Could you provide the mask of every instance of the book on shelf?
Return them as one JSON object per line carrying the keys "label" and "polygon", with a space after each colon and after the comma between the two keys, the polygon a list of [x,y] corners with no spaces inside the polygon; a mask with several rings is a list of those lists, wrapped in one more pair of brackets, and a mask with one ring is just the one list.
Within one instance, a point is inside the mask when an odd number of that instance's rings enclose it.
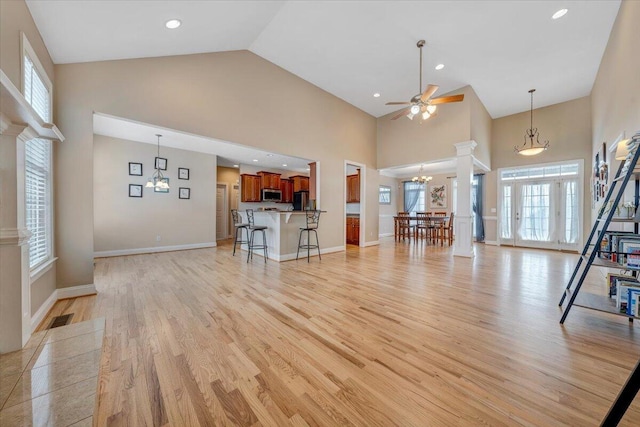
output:
{"label": "book on shelf", "polygon": [[639,310],[640,304],[640,293],[635,293],[634,296],[634,309],[633,313],[632,313],[634,317],[640,317],[640,308]]}
{"label": "book on shelf", "polygon": [[640,288],[630,288],[628,291],[627,301],[628,301],[626,314],[630,315],[635,316],[637,315],[637,301],[638,303],[637,295],[640,295]]}
{"label": "book on shelf", "polygon": [[628,305],[629,289],[636,289],[640,292],[640,285],[636,282],[624,281],[620,280],[617,284],[616,299],[616,308],[622,313],[627,313]]}
{"label": "book on shelf", "polygon": [[617,293],[617,284],[619,280],[638,283],[639,288],[640,284],[635,277],[623,274],[607,273],[607,283],[608,287],[609,297],[615,297]]}
{"label": "book on shelf", "polygon": [[634,263],[633,262],[631,268],[628,264],[628,254],[634,254],[640,247],[640,235],[630,234],[631,235],[618,236],[616,253],[617,251],[617,263],[631,269],[638,269],[638,267],[633,267]]}

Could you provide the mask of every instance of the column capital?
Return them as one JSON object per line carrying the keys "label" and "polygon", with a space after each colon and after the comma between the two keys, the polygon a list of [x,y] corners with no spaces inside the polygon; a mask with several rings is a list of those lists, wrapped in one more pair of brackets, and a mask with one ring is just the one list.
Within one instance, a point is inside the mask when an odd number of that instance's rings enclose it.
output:
{"label": "column capital", "polygon": [[470,141],[466,141],[458,143],[454,143],[457,152],[457,156],[472,155],[474,150],[477,145],[477,143],[473,140],[468,140]]}

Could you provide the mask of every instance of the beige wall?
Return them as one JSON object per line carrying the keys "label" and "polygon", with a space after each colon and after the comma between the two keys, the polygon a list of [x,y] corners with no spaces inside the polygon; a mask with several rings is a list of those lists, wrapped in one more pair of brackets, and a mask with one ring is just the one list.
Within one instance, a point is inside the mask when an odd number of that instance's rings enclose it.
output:
{"label": "beige wall", "polygon": [[[155,193],[153,189],[143,188],[143,198],[128,197],[128,184],[139,184],[144,186],[153,172],[156,149],[154,145],[95,135],[94,140],[94,170],[93,183],[94,205],[94,252],[127,250],[171,246],[214,243],[216,239],[215,194],[216,182],[216,156],[166,147],[161,148],[161,157],[167,158],[167,171],[162,172],[170,181],[169,193]],[[143,176],[128,176],[128,162],[143,163]],[[178,167],[189,168],[189,180],[179,180],[177,176]],[[178,187],[190,188],[190,199],[178,199]]]}
{"label": "beige wall", "polygon": [[[621,5],[591,93],[592,131],[591,159],[600,148],[605,141],[610,146],[623,131],[628,139],[640,129],[640,54],[640,37],[638,33],[638,22],[640,22],[640,2],[625,0]],[[610,165],[611,176],[615,175],[619,162],[613,161]],[[598,211],[594,210],[591,214],[593,222]]]}
{"label": "beige wall", "polygon": [[391,189],[391,204],[387,205],[379,204],[379,232],[380,236],[393,235],[393,217],[401,210],[400,206],[401,194],[401,185],[400,180],[382,175],[379,175],[379,185],[389,186]]}
{"label": "beige wall", "polygon": [[56,289],[56,273],[55,262],[50,270],[49,269],[36,280],[31,283],[31,317],[35,314],[42,305],[51,295]]}
{"label": "beige wall", "polygon": [[491,168],[490,147],[490,140],[491,118],[471,87],[467,86],[459,90],[451,92],[445,95],[464,94],[466,99],[462,102],[447,104],[438,106],[438,115],[421,123],[416,116],[413,121],[403,117],[395,120],[391,120],[397,111],[381,117],[377,119],[377,151],[379,169],[396,166],[422,163],[456,157],[456,151],[454,143],[465,142],[475,138],[478,145],[475,150],[474,156],[486,166]]}
{"label": "beige wall", "polygon": [[54,72],[54,65],[27,6],[24,1],[6,1],[4,0],[0,2],[0,67],[18,89],[21,89],[21,38],[20,31],[24,32],[49,78],[53,82],[55,77]]}
{"label": "beige wall", "polygon": [[[589,166],[591,162],[591,101],[589,97],[584,97],[578,99],[534,110],[533,125],[538,128],[541,139],[550,140],[550,148],[539,155],[530,157],[521,156],[514,152],[514,145],[523,145],[525,132],[530,126],[530,115],[529,111],[493,120],[492,129],[492,167],[495,171],[500,168],[529,165],[579,159],[584,160],[585,172],[585,177],[583,189],[584,198],[583,209],[583,236],[591,227],[589,216],[590,209]],[[492,208],[497,208],[497,190],[491,193],[486,193],[485,206],[485,213]],[[487,180],[487,186],[492,185],[498,186],[497,177],[490,176]],[[494,236],[487,235],[486,239],[493,242]]]}
{"label": "beige wall", "polygon": [[[376,169],[376,125],[373,117],[248,51],[233,51],[220,53],[61,65],[56,66],[56,122],[67,138],[56,158],[58,202],[56,212],[57,248],[60,259],[58,266],[58,287],[84,284],[93,282],[93,192],[92,177],[93,141],[92,114],[96,111],[204,136],[222,139],[271,151],[321,161],[321,207],[328,212],[323,219],[323,247],[343,246],[344,199],[334,197],[333,189],[342,187],[344,172],[344,159],[356,160]],[[260,114],[247,114],[246,109],[249,100],[259,100]]]}

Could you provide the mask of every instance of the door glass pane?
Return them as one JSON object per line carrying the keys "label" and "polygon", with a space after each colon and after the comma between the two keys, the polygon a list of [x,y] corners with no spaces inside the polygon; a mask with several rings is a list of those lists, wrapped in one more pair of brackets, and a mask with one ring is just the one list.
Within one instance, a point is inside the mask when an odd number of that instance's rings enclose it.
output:
{"label": "door glass pane", "polygon": [[578,192],[577,181],[565,181],[563,184],[564,212],[565,231],[564,240],[566,244],[575,244],[578,242],[579,228],[578,201]]}
{"label": "door glass pane", "polygon": [[512,226],[512,185],[503,185],[502,188],[502,200],[501,215],[500,219],[501,221],[501,225],[500,234],[502,239],[513,239]]}
{"label": "door glass pane", "polygon": [[551,212],[553,212],[551,192],[551,183],[546,183],[526,184],[524,183],[520,185],[520,205],[518,211],[520,216],[518,230],[518,237],[523,240],[546,242],[551,241],[552,231],[552,217]]}

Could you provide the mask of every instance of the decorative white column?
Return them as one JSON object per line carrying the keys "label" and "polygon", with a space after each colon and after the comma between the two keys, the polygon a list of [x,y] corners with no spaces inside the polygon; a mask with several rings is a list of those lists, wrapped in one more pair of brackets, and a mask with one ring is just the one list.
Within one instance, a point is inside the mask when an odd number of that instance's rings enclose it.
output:
{"label": "decorative white column", "polygon": [[31,233],[26,229],[25,208],[25,178],[24,174],[25,150],[25,142],[38,136],[29,126],[12,124],[4,115],[0,115],[0,196],[2,202],[0,206],[0,325],[0,354],[21,349],[27,342],[31,334],[30,280],[29,263],[29,248],[28,241]]}
{"label": "decorative white column", "polygon": [[477,144],[474,140],[454,144],[457,151],[457,205],[454,220],[454,231],[455,235],[453,256],[458,256],[471,258],[475,256],[473,244],[473,218],[471,194],[474,166],[473,152]]}

